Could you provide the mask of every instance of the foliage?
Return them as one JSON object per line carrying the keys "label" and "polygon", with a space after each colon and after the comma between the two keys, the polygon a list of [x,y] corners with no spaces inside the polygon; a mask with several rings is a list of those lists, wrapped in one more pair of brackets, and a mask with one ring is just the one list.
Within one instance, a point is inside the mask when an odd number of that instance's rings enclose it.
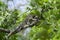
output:
{"label": "foliage", "polygon": [[[20,11],[16,9],[13,11],[9,11],[6,4],[4,2],[0,1],[0,28],[3,28],[11,30],[11,31],[14,30],[15,27],[19,25],[22,20],[23,22],[24,17],[25,16],[20,15]],[[1,37],[0,35],[0,40],[5,40],[5,36],[7,36],[7,33],[2,32],[0,33]],[[18,36],[15,35],[11,37],[10,40],[17,40],[16,39],[16,37]],[[23,18],[21,18],[22,16]],[[11,38],[12,38],[13,39],[11,39]]]}
{"label": "foliage", "polygon": [[[60,27],[59,26],[60,23],[59,24],[60,16],[59,15],[60,15],[60,9],[59,6],[60,4],[59,3],[60,3],[60,1],[59,0],[33,0],[33,1],[31,0],[31,4],[30,4],[32,6],[32,8],[36,8],[36,10],[38,10],[41,13],[45,20],[40,20],[39,24],[37,26],[34,26],[31,31],[29,36],[30,38],[29,38],[30,40],[60,40],[60,36],[59,36],[60,34],[59,33],[60,33]],[[35,10],[34,12],[36,12]],[[38,12],[36,13],[37,14]],[[39,10],[38,9],[39,9]],[[40,10],[40,11],[39,10]]]}
{"label": "foliage", "polygon": [[[29,8],[29,9],[26,9],[30,11],[29,13],[25,13],[21,15],[20,11],[16,9],[14,11],[9,11],[6,4],[0,1],[0,28],[5,28],[5,29],[14,30],[14,28],[20,24],[20,22],[22,22],[30,12],[30,14],[32,14],[32,15],[38,15],[41,19],[40,19],[40,21],[37,23],[38,24],[32,27],[32,29],[31,30],[30,33],[26,36],[26,40],[60,40],[60,1],[59,0],[31,0],[30,5],[32,7],[32,9]],[[16,35],[17,34],[13,35],[10,37],[10,40],[18,40],[19,39],[19,40],[25,40],[25,38],[22,37],[23,34],[22,35]],[[7,33],[0,32],[0,40],[5,40],[5,38],[4,38],[7,35]],[[42,18],[41,18],[42,15]],[[30,10],[29,9],[30,9]],[[20,38],[19,38],[20,37]],[[17,38],[18,38],[18,39]]]}

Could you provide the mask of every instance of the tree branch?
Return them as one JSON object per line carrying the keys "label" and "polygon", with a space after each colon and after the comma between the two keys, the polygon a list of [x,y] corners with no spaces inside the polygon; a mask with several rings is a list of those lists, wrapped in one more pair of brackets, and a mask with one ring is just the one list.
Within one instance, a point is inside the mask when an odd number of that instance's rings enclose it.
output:
{"label": "tree branch", "polygon": [[7,37],[8,38],[12,35],[17,33],[24,29],[26,29],[28,27],[32,27],[37,24],[37,23],[39,20],[38,16],[34,15],[28,15],[25,20],[21,23],[20,24],[15,30],[10,32]]}
{"label": "tree branch", "polygon": [[10,30],[2,28],[0,28],[0,32],[10,33]]}

